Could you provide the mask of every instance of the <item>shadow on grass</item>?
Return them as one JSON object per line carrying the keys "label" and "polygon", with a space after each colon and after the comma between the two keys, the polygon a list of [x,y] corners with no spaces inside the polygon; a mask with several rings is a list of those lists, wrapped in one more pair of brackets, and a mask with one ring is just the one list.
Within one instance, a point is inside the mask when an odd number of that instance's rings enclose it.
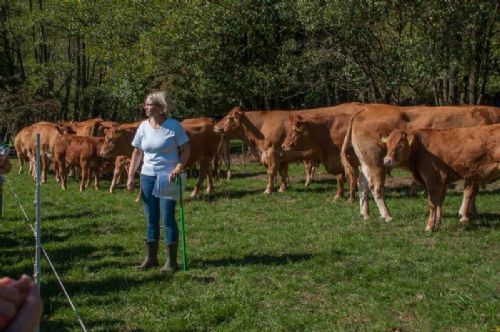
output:
{"label": "shadow on grass", "polygon": [[236,190],[228,190],[222,191],[218,188],[214,193],[208,194],[202,193],[196,198],[189,198],[189,196],[183,200],[187,203],[191,201],[195,201],[214,202],[223,199],[235,199],[242,198],[253,195],[262,194],[265,189],[258,188],[260,189]]}
{"label": "shadow on grass", "polygon": [[205,267],[213,266],[213,267],[236,266],[259,265],[264,265],[277,266],[284,265],[292,263],[305,261],[310,259],[314,256],[311,254],[288,254],[284,255],[278,256],[265,255],[253,256],[255,255],[246,256],[241,259],[235,259],[231,258],[216,260],[194,260],[189,264],[194,267],[195,266],[200,268]]}
{"label": "shadow on grass", "polygon": [[[87,320],[82,316],[82,320],[87,330],[91,331],[98,328],[103,329],[104,327],[106,331],[128,331],[141,332],[145,330],[140,329],[123,329],[124,321],[112,319]],[[51,321],[44,321],[42,317],[42,320],[40,326],[40,331],[73,331],[82,330],[77,319],[75,314],[74,325],[68,326],[68,322],[59,320]]]}
{"label": "shadow on grass", "polygon": [[102,211],[88,210],[84,211],[82,211],[71,213],[64,213],[45,216],[43,216],[43,220],[48,221],[64,219],[76,219],[85,218],[83,217],[91,218],[100,217],[106,214],[112,214],[114,212],[112,211],[106,211],[106,213]]}

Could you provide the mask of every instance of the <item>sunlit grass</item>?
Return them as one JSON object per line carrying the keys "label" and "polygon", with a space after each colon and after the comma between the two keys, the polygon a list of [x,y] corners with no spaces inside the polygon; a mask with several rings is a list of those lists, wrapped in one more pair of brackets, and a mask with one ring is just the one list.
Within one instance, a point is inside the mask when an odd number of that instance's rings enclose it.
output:
{"label": "sunlit grass", "polygon": [[[409,198],[400,190],[388,190],[388,203],[395,219],[391,224],[380,221],[372,201],[372,220],[362,221],[358,216],[357,204],[349,205],[345,200],[333,201],[336,185],[332,177],[319,170],[319,179],[308,188],[303,187],[303,166],[291,165],[292,187],[284,194],[263,195],[266,180],[264,167],[257,165],[234,165],[234,178],[230,181],[221,180],[216,185],[216,194],[185,202],[189,270],[165,277],[156,270],[140,271],[133,268],[143,257],[142,241],[145,231],[142,205],[121,187],[113,196],[106,191],[109,181],[103,181],[103,189],[98,193],[92,189],[78,193],[78,184],[71,181],[67,191],[62,191],[52,176],[43,188],[43,243],[87,327],[92,331],[281,330],[298,330],[429,331],[492,331],[499,325],[499,246],[500,194],[498,189],[491,189],[478,196],[479,218],[466,228],[459,225],[457,213],[462,197],[452,189],[445,203],[443,224],[438,232],[430,234],[424,232],[427,209],[426,194],[421,190],[415,198]],[[4,185],[4,216],[0,224],[0,274],[15,277],[33,270],[34,240],[8,185]],[[42,282],[45,311],[41,326],[42,331],[79,331],[79,325],[44,260]],[[34,218],[34,185],[28,174],[18,175],[14,171],[7,177],[32,222]],[[408,174],[397,171],[393,175],[399,178]],[[192,188],[195,179],[188,179],[188,189]]]}

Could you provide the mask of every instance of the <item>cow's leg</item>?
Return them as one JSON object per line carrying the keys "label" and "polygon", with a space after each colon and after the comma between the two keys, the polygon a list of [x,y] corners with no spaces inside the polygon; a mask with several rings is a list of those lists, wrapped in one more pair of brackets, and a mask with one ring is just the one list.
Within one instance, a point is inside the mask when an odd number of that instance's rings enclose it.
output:
{"label": "cow's leg", "polygon": [[201,186],[206,176],[209,169],[208,165],[206,160],[201,160],[203,161],[200,161],[199,175],[198,180],[190,196],[192,198],[196,197],[199,194]]}
{"label": "cow's leg", "polygon": [[67,165],[64,159],[60,162],[60,166],[61,172],[60,170],[61,181],[60,183],[63,190],[66,190],[67,186],[67,176],[68,172]]}
{"label": "cow's leg", "polygon": [[367,176],[366,176],[364,170],[363,172],[363,167],[361,167],[360,166],[361,170],[359,173],[358,183],[359,189],[359,199],[360,211],[360,215],[363,216],[363,219],[366,220],[370,218],[369,211],[369,206],[368,202],[369,196],[369,189]]}
{"label": "cow's leg", "polygon": [[40,152],[41,156],[42,164],[42,172],[41,183],[46,183],[47,181],[47,177],[48,169],[50,166],[50,162],[49,158]]}
{"label": "cow's leg", "polygon": [[211,162],[207,162],[208,168],[207,172],[208,178],[208,183],[206,191],[207,194],[209,194],[213,192],[215,188],[214,185],[214,181],[211,166]]}
{"label": "cow's leg", "polygon": [[417,191],[419,186],[418,182],[417,182],[413,180],[411,184],[409,189],[408,196],[411,197],[416,196]]}
{"label": "cow's leg", "polygon": [[229,152],[229,146],[228,149],[227,153],[223,159],[227,169],[226,180],[230,180],[231,176],[231,160]]}
{"label": "cow's leg", "polygon": [[86,182],[86,176],[89,172],[87,170],[87,165],[83,163],[81,163],[81,173],[80,188],[80,192],[83,192],[86,188],[85,184]]}
{"label": "cow's leg", "polygon": [[281,163],[279,167],[279,171],[280,175],[282,181],[280,187],[279,192],[285,192],[288,187],[289,180],[288,171],[288,163]]}
{"label": "cow's leg", "polygon": [[440,208],[442,197],[443,191],[442,184],[438,183],[432,183],[431,187],[427,186],[428,196],[429,215],[427,225],[425,231],[431,232],[435,229],[437,225],[438,211]]}
{"label": "cow's leg", "polygon": [[114,189],[116,185],[120,181],[121,169],[116,166],[115,167],[113,174],[112,181],[110,186],[109,191],[112,195],[113,191],[114,193]]}
{"label": "cow's leg", "polygon": [[352,175],[348,175],[349,187],[349,194],[348,203],[353,203],[355,199],[355,195],[357,188],[357,179]]}
{"label": "cow's leg", "polygon": [[94,170],[94,187],[96,191],[99,191],[100,189],[100,174],[99,167],[96,167]]}
{"label": "cow's leg", "polygon": [[372,168],[370,181],[372,185],[370,187],[381,216],[386,222],[389,222],[393,219],[387,206],[384,197],[384,188],[386,171],[385,168],[377,167],[373,169]]}
{"label": "cow's leg", "polygon": [[334,198],[334,200],[336,200],[343,197],[344,192],[345,174],[343,173],[341,173],[336,176],[337,182],[337,189],[336,194]]}
{"label": "cow's leg", "polygon": [[19,163],[19,167],[18,174],[22,174],[25,160],[23,156],[20,152],[21,151],[17,151],[17,156]]}
{"label": "cow's leg", "polygon": [[309,186],[313,179],[315,171],[315,166],[314,161],[310,160],[304,160],[304,164],[306,176],[305,185],[306,187]]}
{"label": "cow's leg", "polygon": [[273,190],[277,172],[277,169],[274,160],[269,160],[267,164],[268,183],[264,192],[266,194],[271,194]]}
{"label": "cow's leg", "polygon": [[461,206],[459,212],[460,218],[460,222],[465,226],[469,221],[469,217],[474,213],[475,207],[475,197],[480,186],[467,180],[464,184],[463,198]]}
{"label": "cow's leg", "polygon": [[436,222],[435,229],[436,229],[440,226],[442,218],[442,208],[446,195],[447,190],[447,186],[443,184],[441,194],[439,199],[439,203],[436,210]]}

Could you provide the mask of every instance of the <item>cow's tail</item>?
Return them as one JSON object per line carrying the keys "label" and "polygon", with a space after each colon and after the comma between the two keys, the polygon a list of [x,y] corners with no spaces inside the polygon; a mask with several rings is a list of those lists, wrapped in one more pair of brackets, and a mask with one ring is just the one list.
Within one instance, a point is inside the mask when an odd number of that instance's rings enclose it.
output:
{"label": "cow's tail", "polygon": [[355,117],[364,110],[358,110],[351,116],[348,127],[347,131],[342,147],[340,155],[341,155],[341,160],[346,176],[350,179],[357,179],[359,174],[357,166],[359,165],[359,161],[355,153],[354,149],[352,145],[352,129]]}

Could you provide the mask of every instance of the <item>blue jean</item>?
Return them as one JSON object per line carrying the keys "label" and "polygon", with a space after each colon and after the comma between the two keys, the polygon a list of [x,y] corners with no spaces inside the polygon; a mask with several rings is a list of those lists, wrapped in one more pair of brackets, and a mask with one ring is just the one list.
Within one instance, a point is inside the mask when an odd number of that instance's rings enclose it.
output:
{"label": "blue jean", "polygon": [[152,194],[154,186],[156,180],[156,176],[150,176],[141,174],[141,192],[146,218],[146,239],[148,242],[153,241],[158,241],[160,237],[159,220],[161,211],[161,215],[165,230],[165,241],[168,245],[178,241],[178,227],[175,218],[175,209],[176,201],[164,198],[158,198]]}

